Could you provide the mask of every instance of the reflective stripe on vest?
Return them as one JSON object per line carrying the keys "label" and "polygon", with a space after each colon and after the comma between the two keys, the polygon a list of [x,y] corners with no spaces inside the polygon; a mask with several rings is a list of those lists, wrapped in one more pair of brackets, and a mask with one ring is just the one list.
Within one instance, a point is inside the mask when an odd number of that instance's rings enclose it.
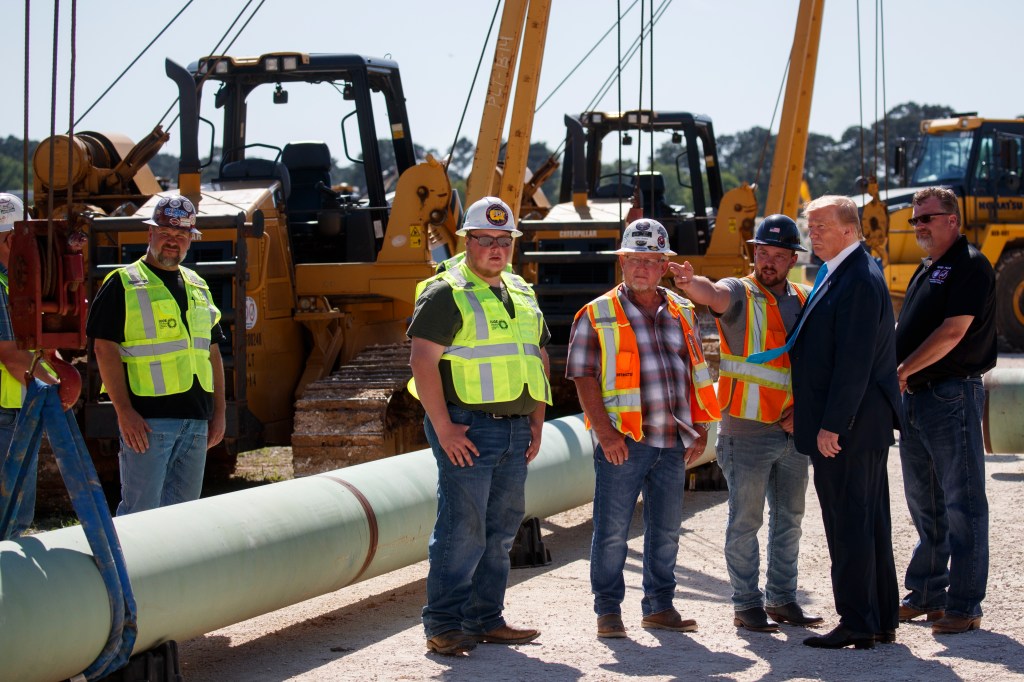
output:
{"label": "reflective stripe on vest", "polygon": [[551,391],[544,368],[539,344],[542,330],[542,316],[531,287],[518,276],[504,271],[501,276],[515,309],[515,318],[511,318],[501,300],[492,293],[487,283],[475,275],[462,261],[455,267],[439,274],[452,288],[453,298],[462,315],[463,324],[451,345],[445,348],[441,357],[451,363],[453,385],[460,400],[469,405],[508,402],[519,399],[525,385],[535,400],[551,404]]}
{"label": "reflective stripe on vest", "polygon": [[[2,363],[0,363],[0,407],[11,409],[21,409],[25,392],[25,388],[24,384],[12,375]],[[8,282],[8,278],[6,273],[0,271],[0,284],[3,288],[5,293],[9,293]]]}
{"label": "reflective stripe on vest", "polygon": [[[604,405],[610,420],[617,430],[639,442],[643,438],[640,382],[641,378],[640,358],[636,338],[617,293],[619,289],[614,289],[590,303],[576,314],[577,319],[585,312],[597,334],[601,350],[601,372],[599,381]],[[695,332],[696,322],[692,304],[673,292],[665,291],[667,308],[671,316],[680,321],[690,361],[690,408],[693,421],[705,423],[721,419],[710,371],[705,361],[700,343]]]}
{"label": "reflective stripe on vest", "polygon": [[204,391],[213,392],[213,373],[209,355],[212,327],[220,320],[220,313],[213,301],[207,285],[195,272],[179,266],[186,292],[188,325],[183,324],[181,311],[171,292],[141,259],[118,270],[125,292],[125,342],[119,346],[119,354],[127,369],[129,384],[134,395],[151,397],[183,393],[190,389],[196,377]]}
{"label": "reflective stripe on vest", "polygon": [[[792,403],[791,371],[788,353],[763,364],[750,363],[745,360],[751,354],[782,346],[786,339],[786,330],[775,296],[751,275],[740,279],[746,294],[746,329],[742,356],[731,350],[719,319],[718,324],[721,342],[721,358],[718,394],[719,402],[731,416],[766,423],[775,423]],[[793,284],[793,288],[801,306],[805,303],[809,290],[808,286]]]}

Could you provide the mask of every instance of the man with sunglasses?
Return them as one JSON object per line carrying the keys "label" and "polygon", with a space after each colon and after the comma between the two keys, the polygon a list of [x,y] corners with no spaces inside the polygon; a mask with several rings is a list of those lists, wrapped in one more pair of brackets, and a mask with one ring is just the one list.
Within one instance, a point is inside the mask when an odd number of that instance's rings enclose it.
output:
{"label": "man with sunglasses", "polygon": [[180,265],[193,239],[201,235],[195,227],[196,211],[190,200],[177,194],[159,198],[151,218],[142,222],[149,225],[146,256],[109,274],[90,305],[86,333],[91,338],[101,378],[115,410],[120,431],[119,457],[122,498],[116,513],[122,515],[200,498],[207,449],[221,442],[225,428],[225,398],[223,365],[218,344],[225,339],[219,324],[220,315],[205,281],[195,272]]}
{"label": "man with sunglasses", "polygon": [[508,205],[496,197],[485,197],[470,206],[458,235],[466,237],[465,258],[448,260],[448,267],[421,286],[408,332],[412,342],[410,362],[415,390],[425,409],[425,432],[438,466],[438,512],[428,547],[427,604],[421,612],[429,651],[454,656],[472,651],[479,642],[511,645],[528,643],[539,636],[538,630],[510,627],[503,617],[504,598],[510,565],[509,550],[525,514],[525,484],[528,465],[539,452],[546,405],[551,402],[547,354],[543,347],[551,337],[529,283],[508,270],[514,237],[521,236]]}
{"label": "man with sunglasses", "polygon": [[[725,546],[726,563],[733,592],[734,626],[758,632],[778,632],[780,622],[809,627],[822,624],[823,617],[804,613],[797,601],[799,543],[809,475],[809,459],[796,451],[793,430],[793,403],[790,362],[787,352],[760,365],[746,360],[751,355],[784,346],[787,333],[795,327],[811,287],[789,282],[787,276],[797,260],[797,251],[804,251],[796,222],[788,216],[775,214],[764,218],[751,241],[754,255],[754,273],[742,278],[728,277],[715,282],[697,275],[689,262],[669,264],[676,285],[695,303],[706,305],[718,321],[722,351],[718,396],[723,412],[717,443],[717,459],[729,486],[729,510]],[[767,553],[767,581],[763,592],[759,587],[759,557],[758,532],[762,526],[766,498],[770,507]]]}
{"label": "man with sunglasses", "polygon": [[899,318],[896,335],[897,372],[907,418],[900,444],[906,499],[919,537],[904,578],[908,593],[901,602],[899,617],[902,622],[926,615],[935,634],[959,633],[980,628],[988,571],[988,508],[985,490],[984,453],[981,424],[985,395],[981,376],[996,365],[995,274],[988,260],[962,235],[958,197],[948,189],[931,186],[914,194],[912,224],[919,245],[928,253],[911,280]]}
{"label": "man with sunglasses", "polygon": [[594,455],[596,482],[593,510],[594,527],[591,554],[591,583],[599,638],[626,638],[620,608],[625,595],[624,570],[629,529],[639,495],[643,493],[644,534],[642,628],[684,632],[696,631],[697,621],[683,618],[673,605],[676,583],[675,568],[681,524],[686,465],[703,455],[710,425],[721,417],[710,373],[703,356],[697,320],[692,302],[659,285],[668,269],[671,254],[667,230],[658,220],[640,219],[626,226],[617,254],[624,282],[586,305],[577,314],[571,330],[566,376],[573,380],[596,445]]}

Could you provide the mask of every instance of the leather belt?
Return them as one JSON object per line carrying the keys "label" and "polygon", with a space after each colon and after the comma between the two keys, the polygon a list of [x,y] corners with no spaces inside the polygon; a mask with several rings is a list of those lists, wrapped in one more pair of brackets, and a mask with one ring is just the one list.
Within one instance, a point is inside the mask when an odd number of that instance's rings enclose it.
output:
{"label": "leather belt", "polygon": [[982,378],[982,374],[974,374],[975,375],[945,377],[915,385],[913,388],[908,384],[906,392],[912,395],[926,390],[930,391],[940,384],[949,381],[963,381]]}

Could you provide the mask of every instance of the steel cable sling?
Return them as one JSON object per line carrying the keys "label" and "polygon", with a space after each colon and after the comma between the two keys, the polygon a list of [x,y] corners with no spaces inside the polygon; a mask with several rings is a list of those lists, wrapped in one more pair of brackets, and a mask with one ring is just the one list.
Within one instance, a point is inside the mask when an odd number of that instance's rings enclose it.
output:
{"label": "steel cable sling", "polygon": [[0,538],[7,539],[16,518],[22,495],[22,485],[28,472],[37,465],[39,446],[44,429],[108,595],[111,617],[111,629],[104,648],[94,662],[81,673],[88,680],[97,679],[126,665],[137,638],[137,610],[122,551],[96,471],[72,412],[63,410],[56,385],[48,386],[37,380],[29,383],[23,406],[17,419],[14,436],[0,473]]}

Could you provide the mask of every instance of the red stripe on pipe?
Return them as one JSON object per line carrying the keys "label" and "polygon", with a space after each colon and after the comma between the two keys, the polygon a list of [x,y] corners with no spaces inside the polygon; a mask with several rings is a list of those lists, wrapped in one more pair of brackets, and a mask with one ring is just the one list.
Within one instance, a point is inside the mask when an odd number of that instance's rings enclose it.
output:
{"label": "red stripe on pipe", "polygon": [[368,524],[370,536],[367,555],[362,566],[357,574],[346,586],[357,582],[370,565],[378,548],[379,536],[378,525],[375,513],[368,499],[359,489],[349,482],[343,479],[328,475],[321,474],[322,477],[327,478],[340,484],[353,494],[363,508]]}

